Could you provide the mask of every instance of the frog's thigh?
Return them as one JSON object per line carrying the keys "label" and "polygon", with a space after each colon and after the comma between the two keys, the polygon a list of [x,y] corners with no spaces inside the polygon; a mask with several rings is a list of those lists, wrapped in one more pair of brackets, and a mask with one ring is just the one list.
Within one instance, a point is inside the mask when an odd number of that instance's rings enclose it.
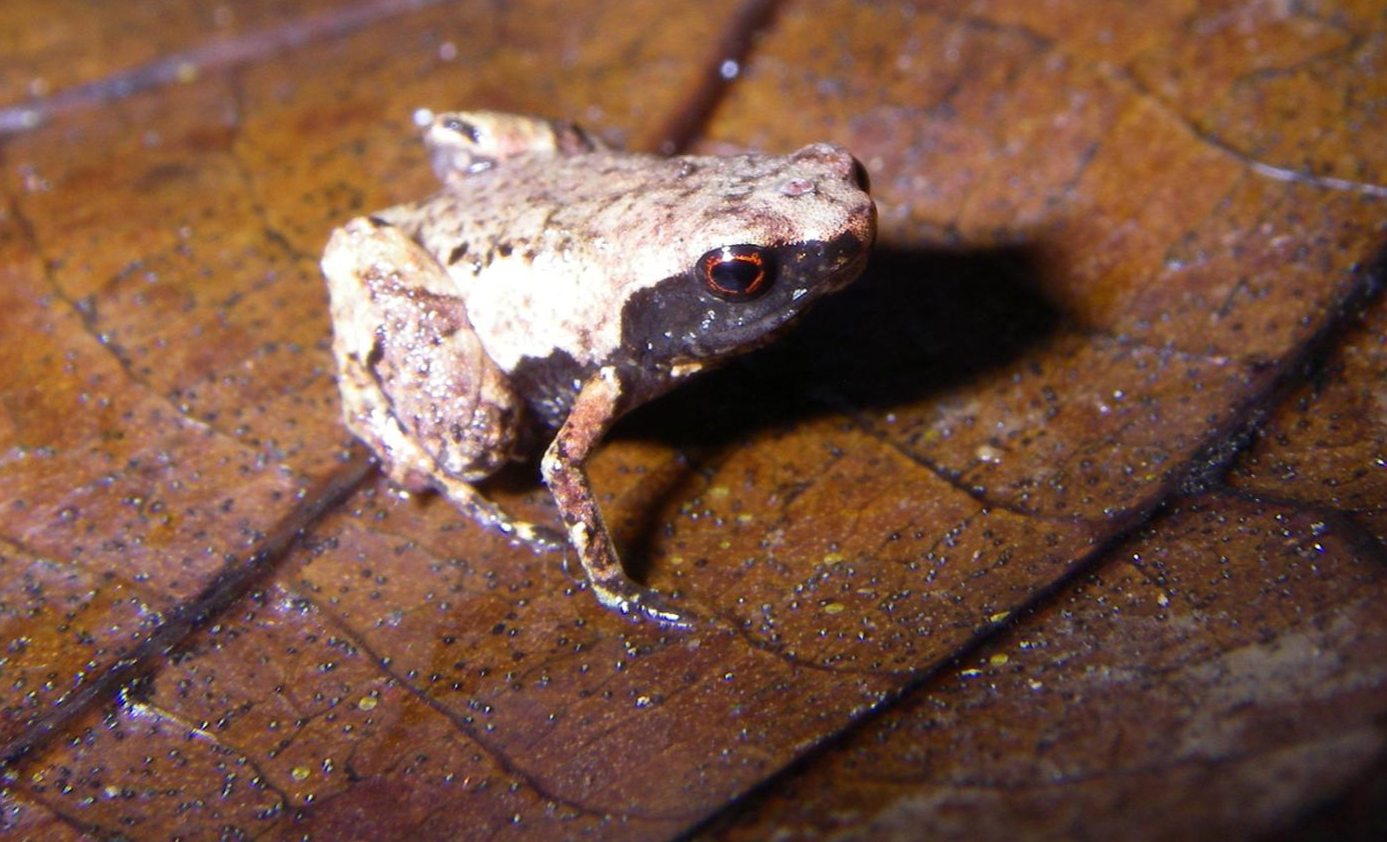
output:
{"label": "frog's thigh", "polygon": [[552,531],[512,519],[471,485],[489,475],[512,457],[524,408],[502,373],[486,355],[471,328],[463,301],[455,294],[452,282],[431,255],[395,228],[362,217],[335,232],[322,259],[330,294],[345,420],[349,428],[378,454],[389,477],[407,488],[434,487],[477,521],[547,549],[563,544]]}
{"label": "frog's thigh", "polygon": [[568,532],[570,544],[575,548],[595,595],[601,603],[635,619],[648,619],[667,626],[686,629],[692,627],[695,618],[687,610],[676,607],[661,593],[638,585],[627,576],[617,555],[594,496],[584,465],[594,446],[601,440],[616,418],[622,388],[611,367],[601,370],[585,384],[575,399],[572,410],[545,454],[542,463],[543,476],[558,505]]}

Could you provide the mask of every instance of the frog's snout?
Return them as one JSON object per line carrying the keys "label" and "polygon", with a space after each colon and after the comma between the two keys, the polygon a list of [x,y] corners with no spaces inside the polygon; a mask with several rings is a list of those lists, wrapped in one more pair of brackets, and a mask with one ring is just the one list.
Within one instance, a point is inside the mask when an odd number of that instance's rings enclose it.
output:
{"label": "frog's snout", "polygon": [[813,164],[821,167],[846,181],[853,182],[862,192],[870,192],[870,182],[866,169],[845,147],[831,143],[821,142],[807,145],[791,155],[793,160]]}

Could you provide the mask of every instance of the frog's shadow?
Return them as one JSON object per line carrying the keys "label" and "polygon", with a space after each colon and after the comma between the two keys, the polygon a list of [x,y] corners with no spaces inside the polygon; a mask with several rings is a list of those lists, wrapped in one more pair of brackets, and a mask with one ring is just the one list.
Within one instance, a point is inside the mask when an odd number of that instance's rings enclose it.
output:
{"label": "frog's shadow", "polygon": [[1032,250],[1017,248],[962,251],[903,251],[878,248],[861,280],[808,313],[793,330],[773,344],[742,357],[633,412],[616,427],[611,438],[648,439],[695,450],[727,447],[768,429],[783,428],[825,413],[880,410],[912,403],[1005,364],[1053,332],[1060,320],[1059,310],[1038,292],[1041,272]]}
{"label": "frog's shadow", "polygon": [[[612,439],[642,439],[672,444],[690,457],[691,471],[759,432],[787,428],[824,414],[879,411],[908,406],[1010,362],[1057,330],[1061,311],[1041,294],[1043,273],[1038,253],[1026,247],[970,250],[914,250],[876,249],[865,275],[850,288],[823,302],[778,342],[740,358],[633,412],[613,430]],[[657,518],[645,517],[638,535],[618,536],[630,571],[641,579]],[[677,495],[690,476],[686,471],[682,480],[669,481],[657,505]]]}

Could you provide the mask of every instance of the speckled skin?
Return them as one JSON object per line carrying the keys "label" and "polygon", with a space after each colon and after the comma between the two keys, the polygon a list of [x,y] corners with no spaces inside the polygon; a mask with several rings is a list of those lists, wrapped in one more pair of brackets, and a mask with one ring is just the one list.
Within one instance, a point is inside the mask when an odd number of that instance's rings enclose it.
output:
{"label": "speckled skin", "polygon": [[[843,148],[813,144],[789,156],[659,157],[614,152],[570,124],[504,114],[473,112],[438,115],[429,122],[424,137],[444,189],[432,197],[353,220],[333,233],[324,255],[347,426],[375,450],[391,478],[411,488],[435,487],[480,521],[541,544],[544,530],[510,520],[471,486],[520,452],[540,424],[559,428],[542,462],[543,473],[598,599],[625,614],[677,626],[689,624],[688,614],[628,580],[615,556],[582,467],[586,457],[620,414],[670,389],[684,377],[772,339],[814,301],[857,277],[874,236],[875,213],[860,166]],[[769,269],[765,288],[736,301],[711,293],[699,259],[728,246],[750,247]]]}

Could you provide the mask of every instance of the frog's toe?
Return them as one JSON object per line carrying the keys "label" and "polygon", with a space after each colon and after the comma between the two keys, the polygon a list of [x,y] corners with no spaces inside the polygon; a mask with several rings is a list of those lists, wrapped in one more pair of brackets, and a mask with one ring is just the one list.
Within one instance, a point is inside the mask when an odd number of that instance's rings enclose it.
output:
{"label": "frog's toe", "polygon": [[699,617],[687,607],[675,605],[670,597],[660,592],[640,586],[627,579],[613,582],[592,582],[592,588],[599,602],[634,622],[652,622],[664,628],[676,631],[693,631],[699,624]]}
{"label": "frog's toe", "polygon": [[501,531],[539,551],[546,552],[563,551],[569,546],[561,533],[551,528],[526,522],[514,521],[500,526]]}

